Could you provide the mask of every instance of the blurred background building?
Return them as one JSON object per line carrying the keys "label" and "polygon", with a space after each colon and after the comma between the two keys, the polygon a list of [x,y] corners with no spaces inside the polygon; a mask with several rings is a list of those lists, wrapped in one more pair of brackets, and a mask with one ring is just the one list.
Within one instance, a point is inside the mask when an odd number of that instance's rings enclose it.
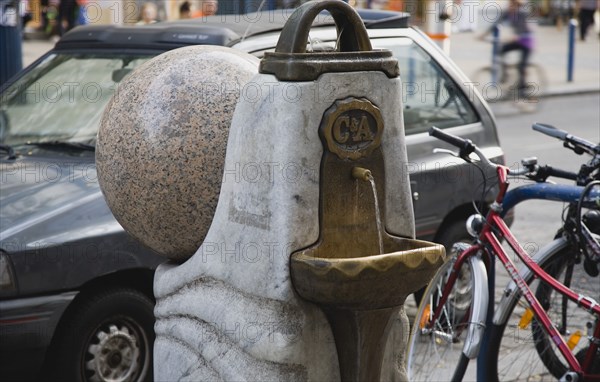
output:
{"label": "blurred background building", "polygon": [[[93,24],[134,24],[140,20],[140,13],[144,3],[155,3],[157,10],[157,21],[179,19],[179,7],[186,1],[190,3],[193,13],[197,12],[202,9],[204,0],[20,0],[23,14],[28,14],[25,27],[29,30],[42,30],[49,34],[58,17],[59,2],[66,1],[76,2],[80,8],[85,9],[85,16],[82,22]],[[438,5],[436,9],[443,13],[443,7],[451,13],[454,9],[455,19],[452,24],[464,23],[466,17],[456,17],[457,11],[464,16],[466,11],[481,14],[482,10],[503,7],[507,6],[508,0],[448,0],[444,1],[428,0],[347,0],[354,6],[358,8],[369,8],[410,12],[413,25],[422,25],[435,4],[443,3],[442,8]],[[532,16],[537,17],[541,24],[564,25],[577,9],[577,5],[580,0],[530,0]],[[257,11],[263,0],[210,0],[218,3],[218,14],[241,14]],[[263,9],[271,9],[292,8],[308,0],[264,0]],[[464,28],[466,27],[456,25],[453,30]]]}

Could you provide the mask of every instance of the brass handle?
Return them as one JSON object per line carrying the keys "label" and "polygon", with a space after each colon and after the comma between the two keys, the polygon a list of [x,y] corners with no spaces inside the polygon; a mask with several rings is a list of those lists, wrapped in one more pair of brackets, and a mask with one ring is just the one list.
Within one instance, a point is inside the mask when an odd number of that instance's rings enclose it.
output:
{"label": "brass handle", "polygon": [[320,0],[306,3],[296,9],[284,27],[280,35],[275,51],[279,53],[305,53],[310,28],[314,20],[321,11],[325,10],[329,11],[334,19],[339,37],[340,52],[369,51],[373,49],[363,22],[359,15],[350,5],[343,1],[339,0]]}

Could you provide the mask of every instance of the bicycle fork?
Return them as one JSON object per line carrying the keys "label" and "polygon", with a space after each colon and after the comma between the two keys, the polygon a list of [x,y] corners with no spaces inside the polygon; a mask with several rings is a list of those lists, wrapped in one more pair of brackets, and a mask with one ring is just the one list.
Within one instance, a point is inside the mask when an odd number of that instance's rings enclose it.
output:
{"label": "bicycle fork", "polygon": [[470,270],[472,287],[472,303],[469,311],[467,315],[468,322],[467,331],[462,351],[463,355],[469,359],[474,359],[478,355],[485,328],[486,315],[488,304],[488,289],[486,268],[484,263],[478,253],[481,249],[479,245],[472,246],[457,244],[463,248],[468,248],[461,252],[454,262],[450,274],[443,290],[441,298],[431,316],[428,324],[422,330],[423,334],[430,334],[435,338],[449,343],[454,340],[453,336],[446,333],[435,330],[435,323],[441,316],[443,308],[459,276],[462,266],[468,266]]}

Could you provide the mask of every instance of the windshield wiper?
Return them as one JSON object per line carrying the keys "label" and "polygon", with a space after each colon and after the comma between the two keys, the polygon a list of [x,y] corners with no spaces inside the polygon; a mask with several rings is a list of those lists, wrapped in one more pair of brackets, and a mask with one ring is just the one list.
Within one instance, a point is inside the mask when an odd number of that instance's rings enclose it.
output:
{"label": "windshield wiper", "polygon": [[71,149],[89,151],[95,151],[95,146],[88,144],[79,142],[59,141],[47,141],[45,142],[27,142],[27,145],[30,145],[45,148],[56,148]]}
{"label": "windshield wiper", "polygon": [[16,159],[16,156],[13,148],[9,145],[4,144],[0,144],[0,150],[6,151],[8,155],[8,158],[9,160]]}

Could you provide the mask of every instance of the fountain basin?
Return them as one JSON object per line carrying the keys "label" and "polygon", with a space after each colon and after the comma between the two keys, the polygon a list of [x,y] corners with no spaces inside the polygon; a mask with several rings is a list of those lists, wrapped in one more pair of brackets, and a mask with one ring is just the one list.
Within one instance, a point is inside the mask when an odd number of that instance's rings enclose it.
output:
{"label": "fountain basin", "polygon": [[311,248],[292,254],[290,263],[292,281],[296,291],[301,297],[318,305],[340,309],[369,310],[396,307],[403,304],[407,296],[426,285],[445,260],[445,248],[441,245],[419,240],[400,238],[387,235],[384,249],[387,253],[362,257],[341,258],[327,255],[322,249],[324,247]]}

